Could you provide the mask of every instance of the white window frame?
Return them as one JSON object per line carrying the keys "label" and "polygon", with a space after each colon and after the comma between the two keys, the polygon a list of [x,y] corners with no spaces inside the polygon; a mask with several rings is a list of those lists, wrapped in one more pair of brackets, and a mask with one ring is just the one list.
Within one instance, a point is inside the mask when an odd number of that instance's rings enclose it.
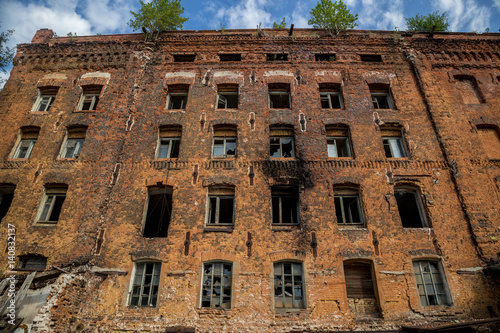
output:
{"label": "white window frame", "polygon": [[[87,94],[83,93],[80,100],[78,107],[78,110],[83,111],[94,111],[96,110],[98,101],[100,94]],[[91,102],[90,106],[88,110],[83,110],[82,108],[86,98],[91,98]]]}
{"label": "white window frame", "polygon": [[[180,145],[181,137],[159,137],[158,140],[157,148],[156,153],[156,159],[171,158],[178,158],[178,156],[176,157],[171,157],[172,153],[173,140],[174,141],[179,141],[179,152],[180,150]],[[165,141],[169,141],[167,155],[166,157],[160,157],[160,154],[161,148],[164,144],[162,143]]]}
{"label": "white window frame", "polygon": [[[60,156],[61,159],[75,159],[79,157],[80,156],[82,147],[85,140],[85,138],[68,138],[66,137]],[[68,144],[71,142],[75,142],[75,147],[71,156],[67,156],[68,152]]]}
{"label": "white window frame", "polygon": [[[15,150],[12,158],[17,159],[28,159],[30,156],[33,148],[37,140],[38,139],[23,139],[21,138],[18,143]],[[29,144],[28,145],[27,149],[28,148],[24,157],[20,157],[21,150],[22,146],[25,143]]]}
{"label": "white window frame", "polygon": [[[239,100],[239,93],[237,92],[232,92],[228,91],[226,92],[218,92],[217,95],[217,109],[238,109]],[[230,108],[228,108],[227,103],[227,98],[225,97],[226,95],[235,96],[237,96],[238,98],[237,104],[236,107]],[[221,107],[221,104],[223,104],[223,107]]]}
{"label": "white window frame", "polygon": [[406,151],[404,143],[402,136],[383,136],[382,141],[384,149],[384,154],[386,155],[386,152],[385,147],[388,147],[390,151],[391,155],[391,156],[385,156],[388,158],[403,158],[408,157],[407,151]]}
{"label": "white window frame", "polygon": [[[330,136],[325,139],[327,139],[327,145],[328,157],[332,158],[345,157],[352,157],[352,154],[350,145],[349,141],[349,137],[345,136],[338,136],[332,137],[334,136]],[[339,156],[339,151],[338,147],[337,142],[340,138],[340,140],[344,140],[346,141],[346,145],[348,156]],[[335,156],[331,156],[330,151],[330,147],[334,147],[335,151]],[[328,142],[330,140],[334,140],[333,144]]]}
{"label": "white window frame", "polygon": [[333,106],[332,99],[331,101],[332,96],[338,98],[340,106],[340,109],[344,109],[344,107],[342,95],[340,91],[335,92],[333,91],[331,92],[320,92],[320,97],[321,107],[322,105],[322,101],[328,101],[329,106],[328,109],[334,109]]}
{"label": "white window frame", "polygon": [[[56,95],[46,94],[40,93],[40,95],[39,95],[32,111],[37,112],[48,112],[52,106],[53,103],[56,97]],[[47,98],[48,98],[48,102],[45,105],[44,109],[42,110],[39,109],[41,108],[43,101]]]}
{"label": "white window frame", "polygon": [[[67,193],[67,187],[50,187],[44,189],[42,200],[37,214],[36,223],[39,224],[55,224],[59,221],[61,213],[62,213],[64,205],[64,201],[66,201]],[[53,221],[47,220],[52,214],[57,197],[64,197],[63,203],[61,205],[61,210],[58,217],[57,221]],[[48,206],[47,212],[44,215],[45,208]],[[42,218],[43,217],[46,219],[42,220]],[[50,197],[50,203],[48,201]]]}
{"label": "white window frame", "polygon": [[[295,148],[294,137],[292,136],[271,136],[270,139],[270,147],[271,145],[271,140],[274,139],[279,139],[280,151],[280,156],[276,157],[269,156],[271,157],[269,158],[294,158],[295,156]],[[288,157],[283,156],[283,144],[282,140],[284,139],[291,139],[292,148],[291,153],[292,156],[286,156]]]}
{"label": "white window frame", "polygon": [[[188,92],[181,92],[177,93],[168,93],[167,100],[166,109],[169,110],[185,110],[186,108],[187,103],[188,99]],[[172,96],[180,96],[185,97],[181,103],[181,108],[173,108]]]}
{"label": "white window frame", "polygon": [[[215,158],[229,158],[236,157],[237,153],[237,137],[228,137],[216,136],[213,138],[212,151],[212,157]],[[235,153],[232,155],[227,154],[227,144],[228,140],[234,140],[234,142],[236,146]],[[215,155],[215,145],[216,147],[215,141],[217,140],[223,140],[223,142],[222,146],[224,154],[219,155]]]}
{"label": "white window frame", "polygon": [[[157,261],[139,261],[134,263],[134,266],[131,278],[129,291],[128,296],[127,305],[131,307],[156,308],[158,305],[160,293],[160,288],[162,263]],[[141,305],[142,295],[142,291],[144,287],[145,273],[146,265],[153,264],[153,271],[151,279],[150,287],[150,291],[148,295],[148,305]],[[137,305],[132,305],[133,292],[136,285],[140,286],[140,290],[139,297]],[[141,280],[140,284],[135,283],[136,273],[137,275],[137,265],[145,264],[141,276]],[[157,287],[156,302],[153,306],[151,303],[151,299],[154,294],[152,294],[153,290],[155,286]],[[158,277],[158,282],[156,285],[154,282],[155,272],[155,268],[159,265],[159,272],[156,276]]]}
{"label": "white window frame", "polygon": [[388,109],[394,109],[394,104],[392,100],[392,96],[391,96],[390,92],[377,91],[373,91],[372,93],[371,91],[371,97],[373,105],[375,109],[380,109],[384,110],[385,109],[381,108],[379,103],[376,97],[384,97],[387,99],[387,103],[389,107]]}

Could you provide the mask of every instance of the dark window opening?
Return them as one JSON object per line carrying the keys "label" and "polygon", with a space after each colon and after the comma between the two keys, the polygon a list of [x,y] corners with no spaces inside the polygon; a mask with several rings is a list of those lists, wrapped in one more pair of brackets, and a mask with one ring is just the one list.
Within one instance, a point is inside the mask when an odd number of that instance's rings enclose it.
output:
{"label": "dark window opening", "polygon": [[291,104],[290,97],[290,84],[269,84],[268,88],[269,96],[269,108],[290,108]]}
{"label": "dark window opening", "polygon": [[14,195],[15,186],[13,185],[0,185],[0,223],[3,218],[4,218],[8,211],[11,205]]}
{"label": "dark window opening", "polygon": [[382,59],[381,55],[373,54],[361,54],[360,57],[362,62],[382,62]]}
{"label": "dark window opening", "polygon": [[218,86],[217,109],[224,109],[231,108],[238,109],[238,100],[239,96],[238,89],[238,85],[230,84],[232,85],[220,85]]}
{"label": "dark window opening", "polygon": [[234,188],[226,187],[217,187],[209,189],[209,208],[207,225],[218,225],[222,224],[231,225],[234,223]]}
{"label": "dark window opening", "polygon": [[212,263],[205,263],[203,270],[203,281],[202,292],[201,307],[206,308],[214,308],[231,309],[232,283],[232,264],[219,262],[214,262]]}
{"label": "dark window opening", "polygon": [[29,256],[24,256],[20,257],[19,266],[20,269],[24,270],[43,271],[46,267],[47,258],[46,258],[42,256],[38,256],[28,255]]}
{"label": "dark window opening", "polygon": [[46,188],[38,221],[40,223],[56,223],[59,219],[61,213],[62,207],[66,197],[67,187],[65,186],[59,186],[55,187],[50,187]]}
{"label": "dark window opening", "polygon": [[267,56],[267,61],[288,61],[288,54],[284,53],[269,53],[265,56]]}
{"label": "dark window opening", "polygon": [[219,54],[220,61],[241,61],[241,54]]}
{"label": "dark window opening", "polygon": [[102,88],[102,86],[100,85],[90,85],[82,87],[83,91],[79,107],[79,110],[96,110]]}
{"label": "dark window opening", "polygon": [[375,109],[395,109],[394,105],[390,91],[389,85],[383,85],[373,84],[369,86],[373,105]]}
{"label": "dark window opening", "polygon": [[427,225],[424,214],[422,204],[419,193],[417,191],[408,189],[395,189],[395,196],[397,203],[399,213],[402,223],[403,227],[408,228],[419,228],[426,227]]}
{"label": "dark window opening", "polygon": [[359,194],[357,189],[341,188],[335,188],[334,191],[334,200],[337,222],[340,225],[344,225],[355,226],[359,227],[363,226],[363,219]]}
{"label": "dark window opening", "polygon": [[336,61],[336,55],[334,54],[315,54],[315,61],[322,62],[327,62]]}
{"label": "dark window opening", "polygon": [[148,194],[147,212],[145,220],[144,231],[143,236],[147,238],[162,237],[167,237],[168,233],[168,229],[171,217],[172,207],[172,189],[167,187],[161,188],[150,188]]}
{"label": "dark window opening", "polygon": [[298,224],[298,209],[299,211],[298,202],[298,191],[296,187],[274,187],[271,189],[272,203],[272,218],[273,224],[281,225],[284,224]]}
{"label": "dark window opening", "polygon": [[179,84],[181,85],[172,85],[168,87],[167,109],[171,110],[182,109],[186,109],[186,107],[188,96],[189,85],[185,85]]}
{"label": "dark window opening", "polygon": [[400,158],[407,157],[407,153],[403,142],[402,133],[402,129],[398,127],[385,127],[381,129],[382,141],[384,149],[385,156],[389,158]]}
{"label": "dark window opening", "polygon": [[161,263],[151,262],[146,262],[144,263],[136,263],[135,273],[130,298],[130,305],[134,306],[156,307],[157,302],[161,268]]}
{"label": "dark window opening", "polygon": [[342,109],[344,108],[340,84],[320,84],[319,88],[320,94],[321,107],[329,109]]}
{"label": "dark window opening", "polygon": [[173,55],[174,58],[174,62],[194,62],[196,57],[196,55],[194,54],[185,54],[179,55]]}

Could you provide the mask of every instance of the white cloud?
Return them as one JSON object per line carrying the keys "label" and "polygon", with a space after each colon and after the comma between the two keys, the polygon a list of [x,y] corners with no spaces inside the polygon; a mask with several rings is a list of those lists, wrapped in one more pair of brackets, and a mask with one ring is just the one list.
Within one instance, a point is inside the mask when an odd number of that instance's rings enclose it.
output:
{"label": "white cloud", "polygon": [[358,24],[360,29],[369,29],[392,30],[396,27],[402,29],[405,25],[403,10],[404,5],[402,0],[396,0],[392,1],[388,0],[382,0],[378,1],[370,0],[361,0],[362,9],[359,15]]}
{"label": "white cloud", "polygon": [[[491,9],[484,5],[480,5],[476,0],[434,0],[432,5],[441,11],[446,11],[449,19],[450,27],[450,31],[472,31],[483,32],[487,27],[488,29],[490,23]],[[500,3],[500,1],[496,0],[495,4]]]}
{"label": "white cloud", "polygon": [[92,31],[96,33],[110,33],[123,32],[128,28],[127,24],[132,17],[129,11],[133,9],[129,1],[125,0],[109,0],[93,1],[89,0],[86,4],[84,12],[85,17],[92,26]]}
{"label": "white cloud", "polygon": [[215,22],[211,25],[215,25],[225,22],[226,28],[233,29],[255,28],[260,22],[263,27],[267,27],[272,26],[271,13],[265,10],[266,0],[243,0],[233,6],[222,8],[217,8],[214,6],[209,6],[206,10],[215,14],[214,18]]}
{"label": "white cloud", "polygon": [[311,8],[308,7],[308,4],[301,2],[297,2],[297,4],[294,10],[291,15],[291,21],[287,23],[287,28],[293,23],[295,28],[306,28],[311,27],[308,25],[308,21],[310,16],[309,11],[310,13]]}

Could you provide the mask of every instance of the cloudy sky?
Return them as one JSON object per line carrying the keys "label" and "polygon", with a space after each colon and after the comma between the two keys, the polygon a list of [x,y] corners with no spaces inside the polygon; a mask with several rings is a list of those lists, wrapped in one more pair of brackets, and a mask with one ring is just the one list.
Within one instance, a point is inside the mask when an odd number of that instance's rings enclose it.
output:
{"label": "cloudy sky", "polygon": [[[0,0],[0,18],[1,32],[10,29],[16,30],[10,39],[10,46],[30,42],[37,29],[50,28],[60,36],[66,36],[70,31],[78,35],[127,33],[134,32],[127,24],[131,18],[130,11],[138,11],[139,0]],[[466,32],[484,32],[487,28],[491,32],[498,32],[500,28],[500,0],[344,0],[351,12],[359,15],[357,28],[382,30],[405,29],[405,17],[411,17],[418,13],[425,14],[438,10],[447,12],[451,30]],[[274,21],[281,22],[282,17],[286,17],[287,26],[293,23],[296,28],[308,27],[309,12],[319,0],[182,0],[181,4],[185,9],[184,16],[190,18],[184,25],[185,30],[220,29],[222,24],[226,29],[237,28],[255,28],[260,23],[265,27],[271,27]]]}

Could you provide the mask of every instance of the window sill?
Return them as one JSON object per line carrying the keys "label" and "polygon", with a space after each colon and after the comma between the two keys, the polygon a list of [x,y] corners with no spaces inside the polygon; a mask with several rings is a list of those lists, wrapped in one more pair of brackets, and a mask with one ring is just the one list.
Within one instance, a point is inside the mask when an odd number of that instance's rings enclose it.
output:
{"label": "window sill", "polygon": [[44,115],[49,113],[49,111],[32,111],[28,112],[31,114],[35,114]]}
{"label": "window sill", "polygon": [[9,158],[7,159],[8,161],[19,162],[25,161],[29,159],[29,157],[27,158]]}
{"label": "window sill", "polygon": [[331,160],[354,160],[354,158],[352,157],[330,157],[329,155],[328,159]]}
{"label": "window sill", "polygon": [[214,110],[219,111],[229,111],[233,112],[238,111],[238,108],[217,108]]}
{"label": "window sill", "polygon": [[186,109],[164,109],[165,111],[170,112],[185,112]]}
{"label": "window sill", "polygon": [[41,272],[45,271],[45,269],[41,269],[25,268],[15,268],[13,269],[12,270],[12,271],[23,272]]}
{"label": "window sill", "polygon": [[271,226],[271,230],[274,231],[289,231],[300,230],[300,224],[279,224],[281,225],[276,224],[272,224]]}
{"label": "window sill", "polygon": [[323,110],[327,110],[340,111],[338,110],[342,111],[346,109],[342,108],[320,108]]}
{"label": "window sill", "polygon": [[305,314],[306,310],[306,308],[274,308],[275,316],[280,317],[282,316],[285,317],[289,315],[298,315]]}
{"label": "window sill", "polygon": [[96,110],[75,110],[72,112],[77,113],[93,113],[98,111]]}
{"label": "window sill", "polygon": [[232,161],[236,160],[236,156],[230,156],[218,155],[216,156],[212,156],[211,158],[215,160],[227,160]]}
{"label": "window sill", "polygon": [[270,107],[268,108],[272,111],[273,110],[290,110],[291,112],[291,107],[276,108],[272,108]]}
{"label": "window sill", "polygon": [[155,161],[176,161],[180,159],[177,157],[167,157],[165,158],[155,158]]}
{"label": "window sill", "polygon": [[38,221],[33,225],[36,227],[55,227],[57,225],[58,221]]}
{"label": "window sill", "polygon": [[374,108],[375,111],[398,111],[398,109],[390,108]]}
{"label": "window sill", "polygon": [[59,158],[56,160],[63,161],[76,161],[81,159],[77,157],[73,157],[71,158]]}
{"label": "window sill", "polygon": [[364,225],[352,225],[338,224],[338,228],[340,231],[344,231],[357,230],[368,231],[367,227]]}
{"label": "window sill", "polygon": [[205,226],[203,230],[205,232],[219,232],[232,233],[234,230],[234,225],[212,225],[208,226]]}

